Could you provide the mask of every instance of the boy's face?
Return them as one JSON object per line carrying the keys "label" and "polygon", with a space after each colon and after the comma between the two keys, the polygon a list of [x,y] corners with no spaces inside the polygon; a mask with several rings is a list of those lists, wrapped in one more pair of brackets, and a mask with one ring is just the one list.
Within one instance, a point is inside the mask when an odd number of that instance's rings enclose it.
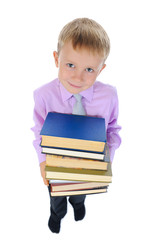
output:
{"label": "boy's face", "polygon": [[100,73],[105,67],[104,60],[102,56],[94,54],[90,51],[84,48],[79,49],[78,47],[76,50],[73,49],[71,41],[66,43],[65,43],[60,52],[59,57],[56,51],[53,53],[55,61],[55,65],[59,68],[59,71],[58,76],[60,81],[63,85],[70,93],[75,94],[85,90],[92,86],[96,80],[97,77]]}

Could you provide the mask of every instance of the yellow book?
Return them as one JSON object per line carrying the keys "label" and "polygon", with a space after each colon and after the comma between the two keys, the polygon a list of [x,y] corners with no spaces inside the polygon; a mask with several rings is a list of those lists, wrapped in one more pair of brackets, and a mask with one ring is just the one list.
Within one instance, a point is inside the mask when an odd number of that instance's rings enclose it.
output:
{"label": "yellow book", "polygon": [[63,156],[59,155],[53,155],[47,154],[46,157],[46,164],[47,166],[56,167],[76,168],[90,169],[105,170],[107,169],[108,162],[106,161],[91,160],[83,158],[79,158]]}

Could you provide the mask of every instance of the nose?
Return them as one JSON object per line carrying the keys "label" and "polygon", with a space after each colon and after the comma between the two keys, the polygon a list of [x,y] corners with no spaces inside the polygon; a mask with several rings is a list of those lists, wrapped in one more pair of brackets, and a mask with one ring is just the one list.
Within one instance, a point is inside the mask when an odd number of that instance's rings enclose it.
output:
{"label": "nose", "polygon": [[79,71],[75,71],[73,76],[72,77],[73,80],[78,83],[79,82],[80,83],[84,81],[84,79],[83,72]]}

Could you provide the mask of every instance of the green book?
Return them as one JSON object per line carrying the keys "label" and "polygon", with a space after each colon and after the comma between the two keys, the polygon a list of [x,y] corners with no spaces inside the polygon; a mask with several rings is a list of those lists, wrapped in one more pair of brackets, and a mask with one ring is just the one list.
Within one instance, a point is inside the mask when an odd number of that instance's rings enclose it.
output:
{"label": "green book", "polygon": [[106,182],[110,183],[112,180],[112,174],[111,165],[109,162],[107,170],[100,170],[82,169],[65,168],[61,167],[51,167],[47,166],[45,167],[46,175],[46,179],[57,179],[66,180],[87,181],[102,182]]}

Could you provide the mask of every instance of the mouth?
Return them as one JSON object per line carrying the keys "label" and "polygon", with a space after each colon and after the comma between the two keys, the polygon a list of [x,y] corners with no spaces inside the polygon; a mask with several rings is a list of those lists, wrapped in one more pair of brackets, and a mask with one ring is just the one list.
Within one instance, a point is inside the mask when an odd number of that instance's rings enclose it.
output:
{"label": "mouth", "polygon": [[81,88],[83,86],[80,86],[74,85],[69,82],[67,83],[72,87],[77,88]]}

